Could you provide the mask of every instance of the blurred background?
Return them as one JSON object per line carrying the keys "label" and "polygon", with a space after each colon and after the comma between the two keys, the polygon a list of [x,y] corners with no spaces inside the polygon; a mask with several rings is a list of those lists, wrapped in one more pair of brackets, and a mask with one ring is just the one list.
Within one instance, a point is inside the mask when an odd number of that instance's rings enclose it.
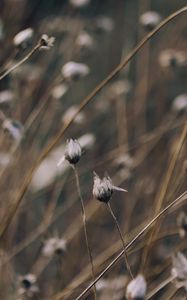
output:
{"label": "blurred background", "polygon": [[[131,240],[160,210],[186,190],[187,161],[186,157],[187,77],[187,12],[181,14],[160,30],[133,58],[124,69],[107,84],[88,104],[77,116],[73,117],[81,102],[130,52],[144,36],[170,14],[186,5],[186,0],[143,0],[139,1],[127,0],[68,0],[32,0],[0,0],[0,76],[29,54],[28,60],[0,80],[0,241],[0,299],[75,299],[88,284],[92,278],[82,225],[81,210],[74,174],[67,161],[57,165],[64,153],[67,139],[74,138],[78,140],[83,149],[83,154],[77,166],[83,198],[85,202],[89,240],[94,262],[95,273],[99,274],[119,252],[122,247],[115,225],[104,204],[99,202],[92,197],[93,179],[93,170],[102,177],[107,174],[111,177],[114,184],[128,190],[128,193],[114,193],[111,204],[127,242]],[[177,250],[186,251],[185,204],[181,209],[176,209],[159,221],[155,227],[134,245],[130,248],[128,256],[134,275],[143,272],[148,284],[148,290],[152,290],[169,276],[171,268],[171,255]],[[97,284],[97,293],[98,299],[120,300],[125,298],[125,289],[129,278],[122,258]],[[30,56],[30,52],[37,44],[43,34],[55,38],[54,46],[49,49],[39,49]],[[152,299],[170,299],[177,289],[170,283]],[[47,147],[72,118],[71,124],[48,152]],[[180,290],[175,299],[186,299]],[[94,299],[91,290],[86,299]]]}

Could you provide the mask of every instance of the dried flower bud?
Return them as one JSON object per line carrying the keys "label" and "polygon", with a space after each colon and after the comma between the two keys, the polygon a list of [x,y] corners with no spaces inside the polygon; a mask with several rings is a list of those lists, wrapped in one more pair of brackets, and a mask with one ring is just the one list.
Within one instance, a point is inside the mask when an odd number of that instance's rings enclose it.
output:
{"label": "dried flower bud", "polygon": [[127,300],[141,300],[145,299],[145,297],[147,289],[147,285],[145,279],[143,275],[140,274],[135,278],[127,285],[126,292],[126,296]]}
{"label": "dried flower bud", "polygon": [[71,5],[75,7],[80,8],[85,6],[89,4],[90,2],[90,0],[69,0]]}
{"label": "dried flower bud", "polygon": [[153,11],[148,11],[144,13],[140,16],[140,23],[146,30],[150,31],[154,29],[161,21],[161,17],[157,12]]}
{"label": "dried flower bud", "polygon": [[50,239],[46,240],[43,248],[42,253],[44,256],[49,257],[53,256],[55,254],[60,255],[64,252],[66,251],[66,244],[67,244],[66,240],[65,240],[61,238],[48,238]]}
{"label": "dried flower bud", "polygon": [[0,105],[3,104],[10,104],[12,101],[13,103],[14,95],[11,91],[7,90],[4,90],[0,92]]}
{"label": "dried flower bud", "polygon": [[88,66],[86,64],[78,63],[71,61],[67,63],[62,67],[62,74],[64,79],[69,80],[75,80],[85,76],[89,74],[90,70]]}
{"label": "dried flower bud", "polygon": [[36,283],[36,276],[33,274],[28,274],[24,276],[20,276],[19,279],[20,287],[18,291],[19,295],[27,295],[28,297],[32,297],[33,295],[38,293],[39,291],[39,289]]}
{"label": "dried flower bud", "polygon": [[24,48],[28,46],[28,45],[32,40],[34,32],[32,28],[28,28],[24,30],[19,32],[20,33],[16,34],[13,40],[13,42],[15,46],[20,47],[20,46]]}
{"label": "dried flower bud", "polygon": [[40,43],[40,50],[48,50],[54,46],[55,38],[56,37],[50,37],[46,34],[44,34],[41,36]]}
{"label": "dried flower bud", "polygon": [[67,141],[67,145],[64,156],[63,156],[61,160],[59,161],[58,166],[65,160],[67,160],[69,163],[74,165],[75,164],[79,161],[82,154],[82,149],[79,143],[75,138],[75,140],[71,139]]}
{"label": "dried flower bud", "polygon": [[75,43],[78,48],[82,50],[89,50],[93,48],[93,43],[94,45],[93,39],[87,32],[83,31],[78,35],[78,36]]}
{"label": "dried flower bud", "polygon": [[178,51],[174,49],[166,49],[162,51],[159,56],[159,62],[162,68],[170,67],[174,67],[172,68],[181,67],[186,67],[187,63],[187,60],[186,53],[182,51]]}
{"label": "dried flower bud", "polygon": [[173,266],[171,272],[174,278],[176,278],[176,284],[177,288],[184,287],[187,292],[187,260],[185,256],[180,252],[176,253],[178,254],[172,256],[172,264]]}
{"label": "dried flower bud", "polygon": [[113,30],[114,28],[114,22],[112,18],[105,16],[98,16],[95,21],[95,27],[96,31],[101,32],[109,32]]}
{"label": "dried flower bud", "polygon": [[23,135],[23,125],[19,122],[15,120],[9,119],[5,119],[3,122],[2,126],[5,132],[8,132],[10,135],[15,141],[20,142],[21,139]]}
{"label": "dried flower bud", "polygon": [[59,99],[65,95],[68,90],[68,86],[64,84],[58,84],[60,85],[56,85],[52,90],[52,95],[55,99]]}
{"label": "dried flower bud", "polygon": [[112,182],[111,178],[109,176],[105,177],[102,179],[100,179],[98,175],[94,172],[94,179],[93,192],[93,196],[98,200],[102,202],[108,203],[112,197],[114,190],[120,191],[127,192],[127,191],[121,188],[119,188],[113,185]]}
{"label": "dried flower bud", "polygon": [[119,79],[121,80],[116,80],[116,81],[112,83],[108,89],[108,95],[107,93],[108,98],[112,100],[116,100],[117,97],[122,97],[127,96],[131,89],[131,85],[129,81],[126,79]]}
{"label": "dried flower bud", "polygon": [[178,95],[174,100],[172,104],[172,109],[177,112],[186,111],[187,111],[187,94],[180,94],[182,95]]}

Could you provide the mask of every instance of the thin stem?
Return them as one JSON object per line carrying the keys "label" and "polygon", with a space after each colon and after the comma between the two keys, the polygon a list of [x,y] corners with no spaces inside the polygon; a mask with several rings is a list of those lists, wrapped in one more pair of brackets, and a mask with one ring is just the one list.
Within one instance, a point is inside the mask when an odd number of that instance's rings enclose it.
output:
{"label": "thin stem", "polygon": [[131,270],[130,264],[128,263],[128,259],[126,251],[126,247],[122,232],[121,231],[120,227],[117,220],[116,216],[115,216],[113,211],[109,202],[107,203],[107,207],[114,221],[121,239],[124,251],[124,253],[125,263],[129,273],[132,279],[134,278]]}
{"label": "thin stem", "polygon": [[0,76],[0,80],[2,80],[4,78],[13,71],[21,65],[31,57],[41,46],[40,42],[38,42],[34,48],[21,60],[11,67]]}
{"label": "thin stem", "polygon": [[131,241],[126,245],[125,250],[122,250],[112,261],[99,275],[88,287],[83,290],[83,292],[74,300],[79,300],[83,298],[83,297],[92,287],[95,284],[113,267],[124,254],[124,252],[126,251],[143,235],[157,220],[161,217],[171,208],[180,203],[183,203],[187,198],[187,191],[186,191],[182,194],[167,206],[154,217],[153,218]]}
{"label": "thin stem", "polygon": [[49,143],[45,148],[34,165],[31,168],[27,175],[26,175],[23,183],[19,190],[18,194],[15,198],[15,200],[10,210],[4,217],[0,225],[0,238],[2,238],[5,234],[23,198],[32,179],[34,173],[40,164],[47,156],[59,142],[65,132],[70,126],[73,122],[73,121],[81,110],[103,89],[114,77],[118,75],[121,70],[127,66],[127,65],[143,46],[157,33],[168,23],[181,14],[187,11],[187,6],[185,6],[170,15],[166,18],[152,31],[143,38],[138,44],[120,64],[99,84],[96,87],[80,104],[76,112]]}
{"label": "thin stem", "polygon": [[[93,259],[92,255],[91,250],[88,239],[87,226],[86,219],[85,208],[83,198],[81,193],[80,184],[78,173],[78,172],[75,166],[73,165],[71,165],[73,169],[75,175],[76,181],[76,183],[77,189],[81,204],[82,216],[84,232],[86,244],[88,254],[91,266],[92,271],[92,275],[94,282],[95,280],[95,275],[94,270]],[[95,300],[97,299],[96,288],[95,283],[93,286],[94,298]]]}
{"label": "thin stem", "polygon": [[162,289],[168,285],[168,284],[172,282],[175,277],[176,276],[171,275],[173,276],[171,276],[159,284],[159,286],[158,286],[151,291],[146,298],[146,300],[149,300],[150,299]]}

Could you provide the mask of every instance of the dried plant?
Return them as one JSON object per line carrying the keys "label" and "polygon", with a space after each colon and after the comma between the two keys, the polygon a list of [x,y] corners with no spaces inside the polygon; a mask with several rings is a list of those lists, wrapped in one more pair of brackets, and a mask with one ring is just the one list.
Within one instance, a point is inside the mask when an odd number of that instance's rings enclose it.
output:
{"label": "dried plant", "polygon": [[[186,189],[187,161],[187,92],[186,88],[187,60],[186,18],[187,8],[185,0],[147,1],[99,1],[83,0],[15,1],[5,0],[0,2],[0,63],[0,178],[0,299],[13,300],[108,299],[114,300],[131,299],[186,299],[187,281],[186,239],[187,225],[186,207],[187,193]],[[107,169],[112,178],[107,175],[101,178],[94,172],[94,185],[92,175],[94,169],[100,174]],[[127,271],[124,275],[124,258]],[[74,135],[78,139],[67,139]]]}

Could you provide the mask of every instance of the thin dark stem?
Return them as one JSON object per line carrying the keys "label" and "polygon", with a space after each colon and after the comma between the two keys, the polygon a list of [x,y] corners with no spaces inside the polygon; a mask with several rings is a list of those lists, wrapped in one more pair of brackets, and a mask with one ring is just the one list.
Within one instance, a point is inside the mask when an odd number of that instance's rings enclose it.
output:
{"label": "thin dark stem", "polygon": [[125,263],[128,271],[132,279],[134,278],[131,270],[130,264],[128,263],[128,259],[126,251],[126,247],[122,232],[121,231],[120,227],[117,220],[116,216],[115,216],[113,211],[109,202],[107,203],[107,207],[114,221],[121,239],[124,251],[124,253]]}
{"label": "thin dark stem", "polygon": [[41,46],[40,42],[38,42],[36,46],[22,59],[14,65],[11,67],[0,76],[0,80],[2,80],[4,78],[13,71],[21,65],[31,57]]}
{"label": "thin dark stem", "polygon": [[[84,202],[81,191],[80,187],[80,183],[77,169],[76,168],[74,165],[71,165],[73,169],[75,175],[76,181],[76,183],[77,189],[81,204],[82,216],[84,232],[86,244],[88,254],[91,266],[92,271],[92,275],[94,282],[95,280],[95,274],[94,270],[93,259],[91,250],[88,239],[87,227],[86,218]],[[94,296],[95,300],[97,299],[96,287],[94,283],[93,288]]]}
{"label": "thin dark stem", "polygon": [[123,249],[112,261],[99,275],[88,287],[83,290],[83,292],[74,300],[79,300],[83,298],[83,297],[92,287],[95,284],[114,266],[124,254],[124,252],[128,250],[146,231],[161,217],[171,208],[180,203],[183,203],[187,198],[187,191],[186,191],[182,194],[167,206],[154,217],[152,219],[146,226],[144,226],[142,230],[126,245],[125,250]]}

